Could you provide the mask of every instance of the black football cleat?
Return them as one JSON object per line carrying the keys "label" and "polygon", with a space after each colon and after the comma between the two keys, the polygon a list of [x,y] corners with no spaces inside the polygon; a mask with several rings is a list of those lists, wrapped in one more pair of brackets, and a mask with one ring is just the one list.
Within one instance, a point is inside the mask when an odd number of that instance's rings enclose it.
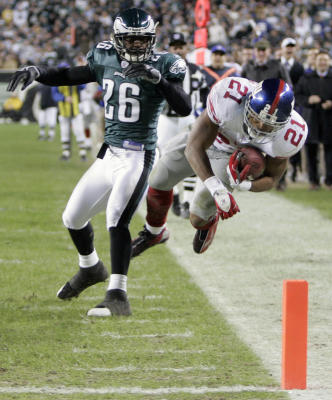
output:
{"label": "black football cleat", "polygon": [[63,286],[60,289],[57,293],[57,297],[63,300],[68,300],[74,297],[78,297],[79,294],[88,287],[100,282],[104,282],[108,278],[109,274],[103,263],[99,260],[97,264],[94,266],[86,268],[79,268],[79,271]]}
{"label": "black football cleat", "polygon": [[131,315],[131,310],[129,301],[127,297],[127,293],[120,289],[107,290],[105,298],[102,302],[95,307],[91,309],[87,312],[87,316],[98,317],[121,316],[127,316]]}
{"label": "black football cleat", "polygon": [[145,226],[143,230],[139,232],[139,236],[132,241],[132,250],[131,257],[136,257],[149,248],[157,244],[160,244],[166,242],[169,238],[170,235],[168,230],[165,228],[158,234],[153,234],[148,231]]}

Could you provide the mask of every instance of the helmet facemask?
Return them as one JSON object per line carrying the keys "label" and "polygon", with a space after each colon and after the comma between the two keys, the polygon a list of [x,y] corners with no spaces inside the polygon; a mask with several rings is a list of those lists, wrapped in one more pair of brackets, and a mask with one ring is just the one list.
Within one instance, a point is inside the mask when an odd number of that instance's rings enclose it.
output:
{"label": "helmet facemask", "polygon": [[[141,62],[148,60],[155,46],[156,36],[151,36],[139,34],[135,35],[131,34],[125,34],[123,35],[113,35],[113,42],[116,49],[120,57],[130,62],[136,63]],[[146,42],[146,46],[136,47],[130,48],[126,43],[126,41],[130,40],[134,41],[136,37],[139,40],[143,43]]]}
{"label": "helmet facemask", "polygon": [[259,83],[253,92],[246,98],[244,112],[244,119],[243,124],[244,130],[249,139],[261,143],[266,143],[272,140],[280,129],[281,129],[288,123],[294,103],[294,97],[290,88],[285,82],[278,79],[268,79]]}
{"label": "helmet facemask", "polygon": [[112,38],[115,48],[122,59],[135,63],[144,62],[148,60],[156,44],[156,35],[155,31],[157,26],[154,22],[150,15],[139,9],[129,9],[119,14],[114,21]]}

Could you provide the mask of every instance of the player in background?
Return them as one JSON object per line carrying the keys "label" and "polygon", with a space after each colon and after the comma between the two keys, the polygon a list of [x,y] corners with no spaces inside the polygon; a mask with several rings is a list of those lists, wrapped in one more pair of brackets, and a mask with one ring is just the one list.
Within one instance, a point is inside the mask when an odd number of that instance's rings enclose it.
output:
{"label": "player in background", "polygon": [[35,79],[49,85],[78,85],[96,81],[103,87],[105,110],[105,141],[100,150],[96,160],[85,173],[75,188],[63,214],[63,221],[78,252],[79,270],[72,278],[61,287],[57,294],[60,299],[66,300],[77,296],[88,287],[107,279],[108,271],[99,258],[93,242],[94,233],[90,220],[95,214],[106,210],[106,225],[110,235],[110,251],[112,271],[104,300],[88,311],[88,316],[131,315],[131,311],[127,293],[127,277],[131,252],[131,238],[129,230],[129,224],[146,190],[148,177],[154,163],[157,136],[156,131],[157,121],[166,100],[177,113],[183,116],[191,114],[191,98],[182,90],[182,82],[186,69],[184,61],[178,56],[168,53],[155,53],[156,26],[151,16],[141,9],[134,8],[121,11],[114,20],[112,40],[99,43],[91,49],[87,57],[88,65],[69,68],[49,68],[30,66],[18,71],[12,76],[7,90],[12,91],[23,81],[23,89]]}
{"label": "player in background", "polygon": [[[178,54],[186,62],[186,73],[183,82],[183,90],[191,96],[192,110],[190,115],[184,117],[176,113],[167,103],[159,118],[157,130],[158,136],[157,145],[162,156],[170,140],[176,135],[186,132],[188,133],[197,116],[205,106],[208,93],[208,89],[202,69],[196,64],[188,62],[186,58],[188,51],[187,43],[183,34],[179,32],[174,32],[170,35],[169,46],[169,52],[173,54]],[[175,215],[185,218],[189,218],[189,206],[192,199],[196,180],[195,176],[184,178],[183,184],[182,203],[180,199],[180,191],[177,185],[173,189],[173,200],[172,209]]]}
{"label": "player in background", "polygon": [[38,140],[47,140],[52,141],[55,136],[55,131],[57,122],[58,110],[56,101],[52,98],[52,89],[50,86],[39,84],[38,86],[38,90],[40,97],[38,116],[39,133]]}
{"label": "player in background", "polygon": [[[278,79],[267,79],[259,83],[242,78],[228,77],[214,85],[207,99],[207,108],[196,121],[189,136],[188,143],[171,143],[169,150],[159,161],[150,177],[147,199],[147,213],[145,227],[133,241],[133,258],[150,247],[166,241],[169,236],[166,225],[167,215],[172,199],[172,187],[185,177],[195,172],[199,178],[190,210],[190,220],[196,231],[193,243],[195,253],[203,253],[212,242],[217,226],[219,218],[226,219],[236,214],[239,209],[231,193],[233,190],[259,192],[269,190],[277,184],[286,167],[288,158],[300,151],[306,139],[307,133],[307,125],[301,116],[293,109],[294,95],[289,85]],[[237,150],[244,146],[253,146],[266,154],[266,167],[263,175],[255,180],[240,178],[236,169]]]}
{"label": "player in background", "polygon": [[[60,160],[67,161],[71,158],[72,152],[72,132],[75,137],[79,151],[80,160],[87,161],[86,140],[84,130],[84,124],[83,115],[80,109],[80,93],[85,88],[85,84],[72,86],[66,85],[56,86],[52,87],[52,97],[57,103],[59,115],[60,135],[62,150]],[[69,68],[69,64],[67,62],[63,62],[58,65],[59,68]]]}

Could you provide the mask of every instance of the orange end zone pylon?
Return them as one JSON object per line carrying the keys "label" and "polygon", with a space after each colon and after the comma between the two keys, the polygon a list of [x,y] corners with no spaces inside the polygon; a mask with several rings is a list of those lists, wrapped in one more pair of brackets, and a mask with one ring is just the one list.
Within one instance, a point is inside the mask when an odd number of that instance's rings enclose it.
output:
{"label": "orange end zone pylon", "polygon": [[307,361],[307,346],[308,324],[308,282],[303,280],[285,280],[283,283],[282,342],[282,368],[281,387],[286,390],[295,389],[306,389]]}

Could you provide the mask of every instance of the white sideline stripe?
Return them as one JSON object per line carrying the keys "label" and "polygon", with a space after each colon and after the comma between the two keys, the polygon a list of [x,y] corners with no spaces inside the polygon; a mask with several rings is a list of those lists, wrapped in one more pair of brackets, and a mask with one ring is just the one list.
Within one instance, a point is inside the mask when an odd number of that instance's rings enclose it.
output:
{"label": "white sideline stripe", "polygon": [[156,333],[152,334],[132,335],[120,335],[115,333],[109,332],[105,332],[101,333],[101,336],[106,337],[110,337],[114,339],[138,338],[147,338],[168,337],[192,337],[193,333],[191,331],[187,331],[183,333]]}
{"label": "white sideline stripe", "polygon": [[[67,231],[44,231],[40,229],[13,229],[15,230],[10,230],[9,232],[14,233],[40,233],[44,235],[60,235],[58,234],[65,236],[66,232]],[[9,233],[7,232],[9,231],[2,228],[0,228],[0,232],[2,232]]]}
{"label": "white sideline stripe", "polygon": [[128,294],[129,298],[129,299],[133,299],[146,300],[150,300],[161,299],[165,297],[166,296],[160,295],[130,295],[130,293]]}
{"label": "white sideline stripe", "polygon": [[154,320],[154,321],[146,319],[141,320],[137,319],[128,319],[124,320],[124,323],[139,323],[137,324],[151,323],[153,322],[154,324],[159,323],[170,323],[170,324],[174,323],[178,323],[182,320],[178,319],[169,319],[165,318],[167,319],[162,319]]}
{"label": "white sideline stripe", "polygon": [[[178,323],[181,321],[178,319],[159,319],[158,321],[154,321],[146,319],[138,320],[140,319],[127,319],[123,320],[124,325],[125,324],[127,323],[130,324],[134,323],[135,324],[142,324],[151,323],[153,322],[154,324],[159,323]],[[85,319],[78,321],[83,324],[88,324],[92,321],[89,319]],[[104,319],[99,322],[103,323],[109,323],[109,320],[105,319]],[[52,309],[57,310],[61,308],[52,307],[48,307],[48,309]]]}
{"label": "white sideline stripe", "polygon": [[172,353],[172,354],[176,353],[181,354],[200,354],[206,352],[206,350],[171,350],[167,351],[161,350],[155,350],[154,353],[159,354],[163,354]]}
{"label": "white sideline stripe", "polygon": [[174,372],[178,373],[192,371],[207,371],[216,370],[216,366],[201,366],[193,367],[173,368],[164,367],[156,368],[146,368],[136,367],[128,365],[129,366],[122,366],[111,368],[101,368],[95,367],[97,368],[72,368],[75,370],[82,371],[105,372],[131,372],[135,371],[152,372],[165,371],[170,372]]}
{"label": "white sideline stripe", "polygon": [[39,387],[32,386],[22,387],[0,387],[0,393],[14,393],[57,394],[67,395],[70,394],[130,394],[153,395],[174,394],[181,393],[196,394],[219,393],[230,393],[253,392],[269,392],[267,393],[282,392],[279,388],[248,386],[237,385],[239,386],[222,386],[213,388],[205,387],[168,387],[152,389],[137,387],[117,387],[95,388],[63,387],[51,387],[47,386]]}
{"label": "white sideline stripe", "polygon": [[[139,354],[140,353],[144,353],[163,354],[169,354],[167,353],[176,354],[201,354],[206,352],[206,350],[171,350],[167,351],[161,350],[140,350]],[[96,349],[91,350],[85,349],[73,348],[72,352],[75,353],[90,353],[90,352],[94,354],[105,354],[105,350],[94,350]],[[117,351],[122,353],[126,352],[120,349],[120,350]]]}
{"label": "white sideline stripe", "polygon": [[15,260],[10,260],[0,259],[0,264],[22,264],[23,262],[22,260],[14,259]]}

